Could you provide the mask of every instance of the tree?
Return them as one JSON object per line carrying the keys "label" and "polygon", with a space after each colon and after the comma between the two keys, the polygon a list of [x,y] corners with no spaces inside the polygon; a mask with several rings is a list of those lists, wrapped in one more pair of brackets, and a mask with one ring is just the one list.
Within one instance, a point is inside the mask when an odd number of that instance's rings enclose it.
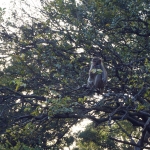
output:
{"label": "tree", "polygon": [[[134,131],[132,125],[125,121],[122,121],[118,122],[117,120],[116,124],[113,124],[110,129],[108,125],[103,125],[95,127],[93,127],[93,124],[91,124],[88,126],[87,126],[86,130],[77,135],[77,144],[79,148],[79,149],[84,150],[84,149],[87,150],[94,149],[98,150],[105,149],[118,150],[122,149],[125,150],[129,150],[133,149],[133,146],[128,145],[121,143],[119,144],[115,141],[111,140],[110,136],[116,136],[120,137],[125,140],[126,139],[128,139],[128,136],[130,132]],[[125,133],[121,132],[120,131],[120,126],[123,130],[127,131]],[[136,131],[135,129],[134,135],[136,135]],[[127,132],[127,136],[126,134]]]}
{"label": "tree", "polygon": [[[66,138],[65,135],[73,125],[85,118],[92,120],[96,126],[109,125],[124,120],[140,131],[134,136],[123,129],[124,124],[119,126],[120,131],[128,136],[128,139],[123,141],[118,136],[108,137],[112,140],[133,146],[137,149],[142,149],[147,144],[150,130],[149,126],[150,116],[149,108],[150,82],[149,33],[150,24],[149,19],[149,2],[146,0],[115,0],[111,1],[95,0],[80,1],[70,0],[66,1],[62,0],[44,2],[41,9],[42,18],[36,18],[31,16],[23,9],[25,15],[29,16],[28,20],[23,20],[15,15],[16,22],[7,22],[7,26],[1,26],[1,31],[2,47],[6,52],[8,59],[1,60],[1,65],[3,69],[1,73],[0,104],[1,115],[0,119],[1,146],[8,148],[20,147],[41,148],[64,147],[62,140]],[[93,55],[98,56],[103,58],[108,72],[109,78],[105,91],[102,97],[95,97],[95,92],[89,93],[89,91],[82,88],[87,79],[90,59]],[[135,132],[134,128],[130,133]]]}

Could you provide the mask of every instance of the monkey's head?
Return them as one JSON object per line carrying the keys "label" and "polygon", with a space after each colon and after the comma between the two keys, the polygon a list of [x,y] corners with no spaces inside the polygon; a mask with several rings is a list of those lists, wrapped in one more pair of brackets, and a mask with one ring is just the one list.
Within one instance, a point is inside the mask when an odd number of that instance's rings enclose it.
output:
{"label": "monkey's head", "polygon": [[93,66],[100,65],[102,61],[102,59],[97,57],[94,57],[92,60],[92,64]]}

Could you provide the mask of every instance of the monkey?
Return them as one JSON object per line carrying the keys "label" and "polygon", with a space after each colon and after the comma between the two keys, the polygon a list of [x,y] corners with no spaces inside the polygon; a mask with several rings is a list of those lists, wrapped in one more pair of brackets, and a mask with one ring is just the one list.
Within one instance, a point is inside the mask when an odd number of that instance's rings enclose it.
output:
{"label": "monkey", "polygon": [[94,88],[96,89],[98,94],[102,94],[105,86],[107,82],[107,72],[105,68],[103,63],[103,59],[102,58],[94,57],[91,62],[91,65],[89,71],[89,76],[87,82],[86,86],[85,84],[84,87],[92,89]]}

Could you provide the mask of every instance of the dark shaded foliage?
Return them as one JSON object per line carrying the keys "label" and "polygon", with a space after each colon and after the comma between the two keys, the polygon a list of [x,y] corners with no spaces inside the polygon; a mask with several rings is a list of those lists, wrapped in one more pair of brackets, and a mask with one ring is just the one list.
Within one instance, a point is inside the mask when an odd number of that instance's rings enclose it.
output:
{"label": "dark shaded foliage", "polygon": [[[43,15],[43,19],[38,19],[32,18],[32,23],[24,22],[19,27],[16,23],[8,24],[8,28],[12,25],[13,31],[8,33],[8,29],[2,26],[0,32],[3,48],[10,59],[8,64],[8,59],[1,59],[2,70],[0,74],[1,78],[0,85],[0,121],[1,145],[10,148],[16,146],[20,142],[24,146],[28,145],[31,148],[42,148],[61,147],[65,146],[61,142],[70,128],[80,120],[87,118],[93,121],[97,126],[110,124],[114,121],[121,120],[125,120],[130,123],[135,127],[139,129],[140,135],[136,134],[133,138],[131,134],[126,135],[133,141],[118,141],[127,144],[135,145],[142,148],[148,139],[145,135],[150,132],[149,122],[150,112],[150,71],[149,42],[150,29],[149,12],[149,1],[120,0],[106,1],[94,0],[82,1],[77,5],[74,0],[70,0],[67,2],[60,0],[54,1],[46,2],[41,11]],[[86,82],[88,75],[89,64],[92,56],[103,57],[109,78],[103,97],[95,97],[93,93],[80,87]],[[112,139],[117,141],[119,137],[112,137]],[[139,145],[135,144],[139,140]],[[119,129],[125,133],[120,127]]]}

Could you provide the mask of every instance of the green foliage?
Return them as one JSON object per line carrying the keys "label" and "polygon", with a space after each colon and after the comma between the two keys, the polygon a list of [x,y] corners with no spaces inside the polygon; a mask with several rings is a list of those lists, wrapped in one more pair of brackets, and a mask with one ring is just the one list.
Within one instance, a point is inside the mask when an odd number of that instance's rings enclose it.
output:
{"label": "green foliage", "polygon": [[117,150],[124,149],[124,150],[129,148],[130,149],[132,147],[127,145],[121,144],[118,145],[116,142],[111,140],[110,137],[116,137],[116,139],[121,138],[125,140],[129,137],[124,133],[118,127],[120,126],[129,133],[136,134],[136,132],[134,128],[130,124],[125,121],[121,121],[120,123],[119,121],[119,126],[117,124],[113,124],[110,128],[108,126],[102,125],[95,128],[91,124],[87,126],[85,131],[81,132],[78,137],[77,144],[79,148],[79,150],[85,149],[86,150],[95,149],[99,150],[104,149],[112,149]]}
{"label": "green foliage", "polygon": [[[133,133],[133,139],[137,142],[137,136],[140,140],[142,133],[141,127],[145,127],[146,122],[150,114],[149,108],[150,104],[150,59],[149,46],[150,12],[148,0],[84,0],[77,1],[72,0],[56,0],[42,3],[40,12],[36,11],[41,14],[37,18],[29,14],[28,9],[22,8],[24,18],[20,17],[17,12],[12,12],[12,16],[4,22],[3,17],[4,9],[0,9],[0,20],[3,24],[0,25],[1,48],[0,53],[0,130],[1,138],[0,149],[50,149],[56,147],[60,149],[66,146],[70,146],[74,139],[71,135],[66,135],[70,132],[70,128],[82,119],[87,118],[98,124],[97,129],[91,126],[80,134],[79,144],[81,149],[97,149],[101,148],[118,149],[126,149],[129,147],[124,144],[119,144],[109,139],[109,135],[121,137],[124,140],[129,142],[132,135],[125,134],[121,127],[125,130]],[[93,91],[81,87],[87,82],[90,61],[93,56],[102,57],[108,74],[108,82],[103,96],[95,96]],[[123,120],[120,127],[117,123],[109,131],[108,123],[117,122],[117,120]],[[92,73],[102,73],[101,69],[95,70],[93,68]],[[135,133],[132,125],[139,129],[139,133]]]}

